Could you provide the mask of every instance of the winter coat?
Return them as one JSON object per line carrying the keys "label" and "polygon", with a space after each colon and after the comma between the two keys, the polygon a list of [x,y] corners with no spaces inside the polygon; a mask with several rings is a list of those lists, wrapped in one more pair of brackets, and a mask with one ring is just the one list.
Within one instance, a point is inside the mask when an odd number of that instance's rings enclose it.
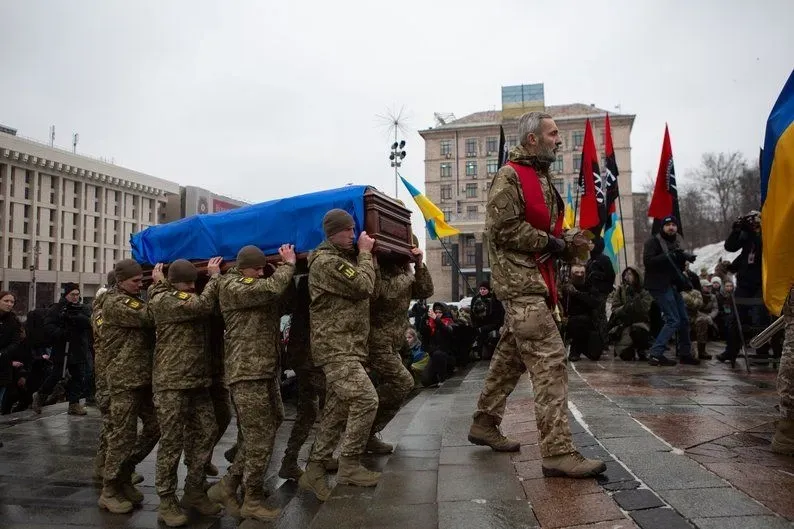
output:
{"label": "winter coat", "polygon": [[68,364],[86,363],[91,352],[91,323],[90,308],[85,305],[69,303],[63,296],[60,301],[48,310],[44,323],[44,328],[52,343],[51,360],[57,363],[62,361],[66,353],[66,344],[69,343],[68,356]]}
{"label": "winter coat", "polygon": [[606,296],[613,292],[616,275],[610,258],[603,254],[597,254],[588,261],[587,266],[587,281],[597,292]]}
{"label": "winter coat", "polygon": [[475,295],[471,303],[471,317],[473,326],[479,328],[489,326],[494,326],[499,327],[503,324],[505,313],[503,305],[491,291],[486,297],[479,294]]}
{"label": "winter coat", "polygon": [[668,249],[669,256],[664,253],[661,235],[656,235],[647,240],[644,245],[643,260],[645,271],[644,285],[647,290],[661,292],[673,287],[685,291],[684,276],[685,260],[681,252],[675,251],[679,248],[678,239],[666,241]]}
{"label": "winter coat", "polygon": [[12,382],[13,378],[13,373],[12,362],[16,347],[22,342],[21,324],[16,315],[12,311],[7,313],[0,313],[0,386],[4,386]]}
{"label": "winter coat", "polygon": [[609,326],[610,330],[614,328],[623,328],[636,323],[650,323],[650,313],[653,299],[649,292],[643,287],[643,277],[637,269],[630,267],[626,270],[632,270],[638,279],[638,286],[635,287],[624,282],[609,296],[612,310],[609,322]]}
{"label": "winter coat", "polygon": [[762,239],[761,234],[741,229],[734,229],[724,243],[725,250],[731,252],[741,251],[740,255],[730,264],[729,270],[737,275],[737,286],[741,285],[742,289],[749,290],[760,287],[762,283]]}
{"label": "winter coat", "polygon": [[419,329],[421,340],[426,352],[430,354],[438,350],[448,353],[454,352],[454,321],[451,315],[448,311],[444,311],[443,315],[439,318],[433,318],[425,317],[421,324]]}

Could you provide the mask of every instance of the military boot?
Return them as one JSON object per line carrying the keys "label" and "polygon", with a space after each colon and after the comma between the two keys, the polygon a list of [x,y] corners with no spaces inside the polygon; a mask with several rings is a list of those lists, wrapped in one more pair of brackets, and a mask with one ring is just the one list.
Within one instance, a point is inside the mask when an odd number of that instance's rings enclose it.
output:
{"label": "military boot", "polygon": [[773,437],[771,447],[772,451],[778,453],[786,455],[794,455],[794,420],[788,419],[780,419],[777,424],[776,431]]}
{"label": "military boot", "polygon": [[134,508],[132,503],[125,497],[117,483],[111,483],[104,486],[98,501],[98,506],[103,509],[115,514],[125,514],[131,512]]}
{"label": "military boot", "polygon": [[186,486],[180,504],[183,509],[187,510],[192,508],[204,516],[211,516],[219,514],[222,510],[221,506],[210,500],[205,491],[201,486],[197,487],[190,487]]}
{"label": "military boot", "polygon": [[579,478],[594,477],[604,472],[607,469],[605,463],[599,460],[585,458],[576,451],[570,453],[551,457],[544,457],[542,460],[542,472],[545,477],[562,477]]}
{"label": "military boot", "polygon": [[376,486],[381,474],[367,469],[360,464],[360,457],[356,456],[351,456],[347,457],[343,456],[339,458],[339,467],[337,475],[337,483],[340,484],[368,487]]}
{"label": "military boot", "polygon": [[297,463],[297,457],[289,454],[285,454],[278,475],[283,479],[293,480],[297,482],[303,474],[303,472]]}
{"label": "military boot", "polygon": [[244,501],[240,510],[241,517],[244,519],[254,519],[263,522],[269,522],[275,520],[281,512],[281,508],[269,508],[264,505],[264,496],[261,494],[255,494],[246,494]]}
{"label": "military boot", "polygon": [[697,346],[698,354],[698,358],[704,360],[711,360],[712,356],[706,352],[706,348],[707,344],[705,343],[698,343]]}
{"label": "military boot", "polygon": [[237,490],[240,484],[240,480],[229,475],[226,475],[218,482],[209,488],[207,495],[212,502],[223,505],[228,515],[240,519],[240,505],[237,496]]}
{"label": "military boot", "polygon": [[204,470],[205,474],[209,476],[215,477],[219,475],[219,469],[211,462],[209,462],[205,465]]}
{"label": "military boot", "polygon": [[131,477],[131,482],[134,486],[135,485],[142,483],[144,480],[143,476],[140,475],[135,472],[132,472]]}
{"label": "military boot", "polygon": [[494,417],[483,413],[476,415],[468,435],[468,441],[476,445],[490,446],[494,451],[505,452],[516,452],[520,450],[520,443],[504,436],[496,425]]}
{"label": "military boot", "polygon": [[33,396],[31,405],[31,409],[37,414],[42,414],[42,397],[37,391]]}
{"label": "military boot", "polygon": [[379,439],[376,434],[372,434],[369,439],[366,445],[365,452],[370,454],[383,455],[391,454],[394,450],[394,446]]}
{"label": "military boot", "polygon": [[229,463],[233,463],[235,459],[238,449],[238,445],[236,444],[224,452],[224,457]]}
{"label": "military boot", "polygon": [[67,410],[68,415],[72,415],[83,416],[87,415],[87,412],[83,406],[79,403],[70,403],[68,407],[68,412]]}
{"label": "military boot", "polygon": [[98,453],[94,458],[93,469],[93,476],[95,480],[100,481],[104,480],[104,468],[105,454]]}
{"label": "military boot", "polygon": [[302,475],[298,481],[299,488],[313,492],[320,501],[327,501],[331,494],[331,490],[328,486],[325,480],[325,465],[321,462],[314,462],[310,461],[307,465]]}
{"label": "military boot", "polygon": [[187,525],[188,521],[188,517],[186,515],[180,508],[175,495],[169,495],[161,497],[158,509],[157,519],[162,522],[168,527],[177,527]]}
{"label": "military boot", "polygon": [[124,496],[134,505],[139,505],[143,503],[144,497],[142,493],[133,485],[129,482],[123,482],[121,485],[121,491]]}
{"label": "military boot", "polygon": [[338,458],[333,457],[330,459],[325,461],[324,464],[325,470],[329,472],[334,472],[338,471],[339,466],[339,462]]}

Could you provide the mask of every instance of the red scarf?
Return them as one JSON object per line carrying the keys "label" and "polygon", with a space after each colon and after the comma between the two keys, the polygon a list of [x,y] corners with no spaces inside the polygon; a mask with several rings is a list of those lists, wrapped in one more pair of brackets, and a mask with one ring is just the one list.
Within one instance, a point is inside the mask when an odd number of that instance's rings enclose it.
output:
{"label": "red scarf", "polygon": [[[433,336],[436,331],[437,324],[435,319],[430,319],[429,317],[428,322],[428,326],[430,330],[430,335]],[[441,324],[448,326],[452,325],[453,323],[452,319],[447,317],[442,316],[441,320]]]}
{"label": "red scarf", "polygon": [[[561,236],[564,216],[564,205],[557,191],[552,187],[557,204],[558,213],[556,221],[552,227],[550,208],[546,202],[540,182],[541,177],[531,166],[508,162],[511,167],[516,171],[523,193],[525,204],[525,221],[535,228],[557,237]],[[548,303],[551,308],[556,306],[558,298],[555,263],[555,259],[549,258],[544,261],[540,261],[541,253],[535,253],[534,257],[539,270],[549,291]]]}

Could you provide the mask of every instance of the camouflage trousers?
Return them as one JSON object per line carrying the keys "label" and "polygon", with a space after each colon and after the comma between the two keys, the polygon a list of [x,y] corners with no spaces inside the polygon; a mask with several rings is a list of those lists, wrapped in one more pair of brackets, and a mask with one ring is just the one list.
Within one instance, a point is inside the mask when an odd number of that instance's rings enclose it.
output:
{"label": "camouflage trousers", "polygon": [[330,363],[323,366],[326,380],[327,399],[323,412],[319,430],[308,460],[316,462],[325,461],[333,457],[333,453],[342,437],[341,456],[360,456],[364,452],[378,408],[378,395],[363,365],[357,360]]}
{"label": "camouflage trousers", "polygon": [[196,389],[158,391],[153,395],[158,421],[161,426],[161,435],[157,452],[155,485],[157,494],[162,498],[176,493],[178,481],[177,470],[180,458],[184,449],[187,474],[185,481],[185,489],[198,489],[202,484],[205,476],[204,467],[209,460],[217,433],[217,428],[212,403],[207,388],[194,388]]}
{"label": "camouflage trousers", "polygon": [[[155,413],[151,386],[145,386],[137,389],[120,391],[111,395],[110,400],[110,432],[108,436],[108,446],[105,460],[104,479],[105,484],[112,484],[118,481],[128,481],[136,465],[145,459],[157,444],[160,434],[159,426]],[[139,435],[137,427],[138,416],[143,424],[143,429]]]}
{"label": "camouflage trousers", "polygon": [[110,410],[110,395],[105,391],[101,391],[97,390],[95,394],[98,409],[101,415],[101,423],[99,435],[99,445],[97,451],[97,459],[104,462],[106,456],[108,444],[108,437],[111,431]]}
{"label": "camouflage trousers", "polygon": [[709,329],[716,326],[715,325],[711,317],[706,314],[698,313],[694,320],[694,326],[697,343],[704,344],[709,342]]}
{"label": "camouflage trousers", "polygon": [[265,473],[270,463],[276,432],[284,417],[284,410],[281,398],[279,381],[275,378],[270,380],[258,380],[242,381],[231,384],[229,388],[234,406],[236,410],[239,433],[238,439],[242,440],[233,463],[228,470],[229,475],[241,479],[247,491],[257,493],[263,490]]}
{"label": "camouflage trousers", "polygon": [[782,418],[788,420],[794,420],[794,316],[788,315],[784,315],[785,321],[785,335],[782,354],[780,360],[779,369],[777,379],[777,390],[780,397],[780,409]]}
{"label": "camouflage trousers", "polygon": [[568,419],[567,390],[568,380],[564,345],[552,315],[543,297],[529,296],[504,301],[505,319],[501,336],[494,353],[474,417],[484,414],[493,416],[497,424],[501,423],[506,405],[506,400],[515,388],[525,368],[529,372],[534,392],[535,415],[538,428],[541,457],[547,457],[569,453],[574,451]]}
{"label": "camouflage trousers", "polygon": [[[208,390],[211,401],[216,428],[217,434],[213,442],[212,449],[218,443],[225,433],[231,421],[232,415],[232,405],[229,391],[223,384],[221,380],[214,380]],[[188,452],[188,446],[193,440],[188,437],[185,444],[185,451]]]}
{"label": "camouflage trousers", "polygon": [[298,389],[298,396],[295,422],[291,431],[284,457],[284,459],[297,459],[299,453],[302,446],[306,441],[317,418],[320,402],[325,400],[325,377],[321,368],[312,368],[308,369],[296,369]]}
{"label": "camouflage trousers", "polygon": [[370,354],[368,359],[369,367],[377,374],[378,384],[376,389],[378,397],[378,408],[372,428],[372,433],[381,432],[398,412],[404,401],[414,386],[414,379],[408,370],[403,364],[399,355],[391,343],[381,344],[376,343],[370,345]]}

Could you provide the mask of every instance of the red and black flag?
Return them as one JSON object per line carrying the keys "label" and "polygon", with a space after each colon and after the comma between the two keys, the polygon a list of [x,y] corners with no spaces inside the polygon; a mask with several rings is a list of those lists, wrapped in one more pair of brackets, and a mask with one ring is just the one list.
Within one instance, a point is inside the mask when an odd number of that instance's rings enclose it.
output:
{"label": "red and black flag", "polygon": [[683,235],[683,228],[681,219],[672,151],[668,128],[666,124],[660,161],[654,191],[648,211],[648,216],[654,219],[651,233],[656,234],[661,231],[662,221],[665,217],[672,215],[676,217],[678,226],[678,233]]}
{"label": "red and black flag", "polygon": [[503,126],[500,125],[500,132],[498,156],[498,167],[500,168],[507,163],[508,159],[508,150],[505,137]]}
{"label": "red and black flag", "polygon": [[613,221],[613,216],[616,211],[616,202],[619,196],[619,185],[618,178],[619,174],[613,145],[609,115],[607,114],[605,120],[605,167],[605,188],[606,202],[605,206],[602,210],[602,222],[604,226],[604,231],[608,230],[612,227]]}
{"label": "red and black flag", "polygon": [[604,206],[604,195],[602,187],[601,173],[599,167],[598,158],[590,122],[588,118],[586,125],[579,177],[579,185],[581,198],[579,220],[579,228],[592,231],[596,236],[601,236],[602,218],[601,210]]}

